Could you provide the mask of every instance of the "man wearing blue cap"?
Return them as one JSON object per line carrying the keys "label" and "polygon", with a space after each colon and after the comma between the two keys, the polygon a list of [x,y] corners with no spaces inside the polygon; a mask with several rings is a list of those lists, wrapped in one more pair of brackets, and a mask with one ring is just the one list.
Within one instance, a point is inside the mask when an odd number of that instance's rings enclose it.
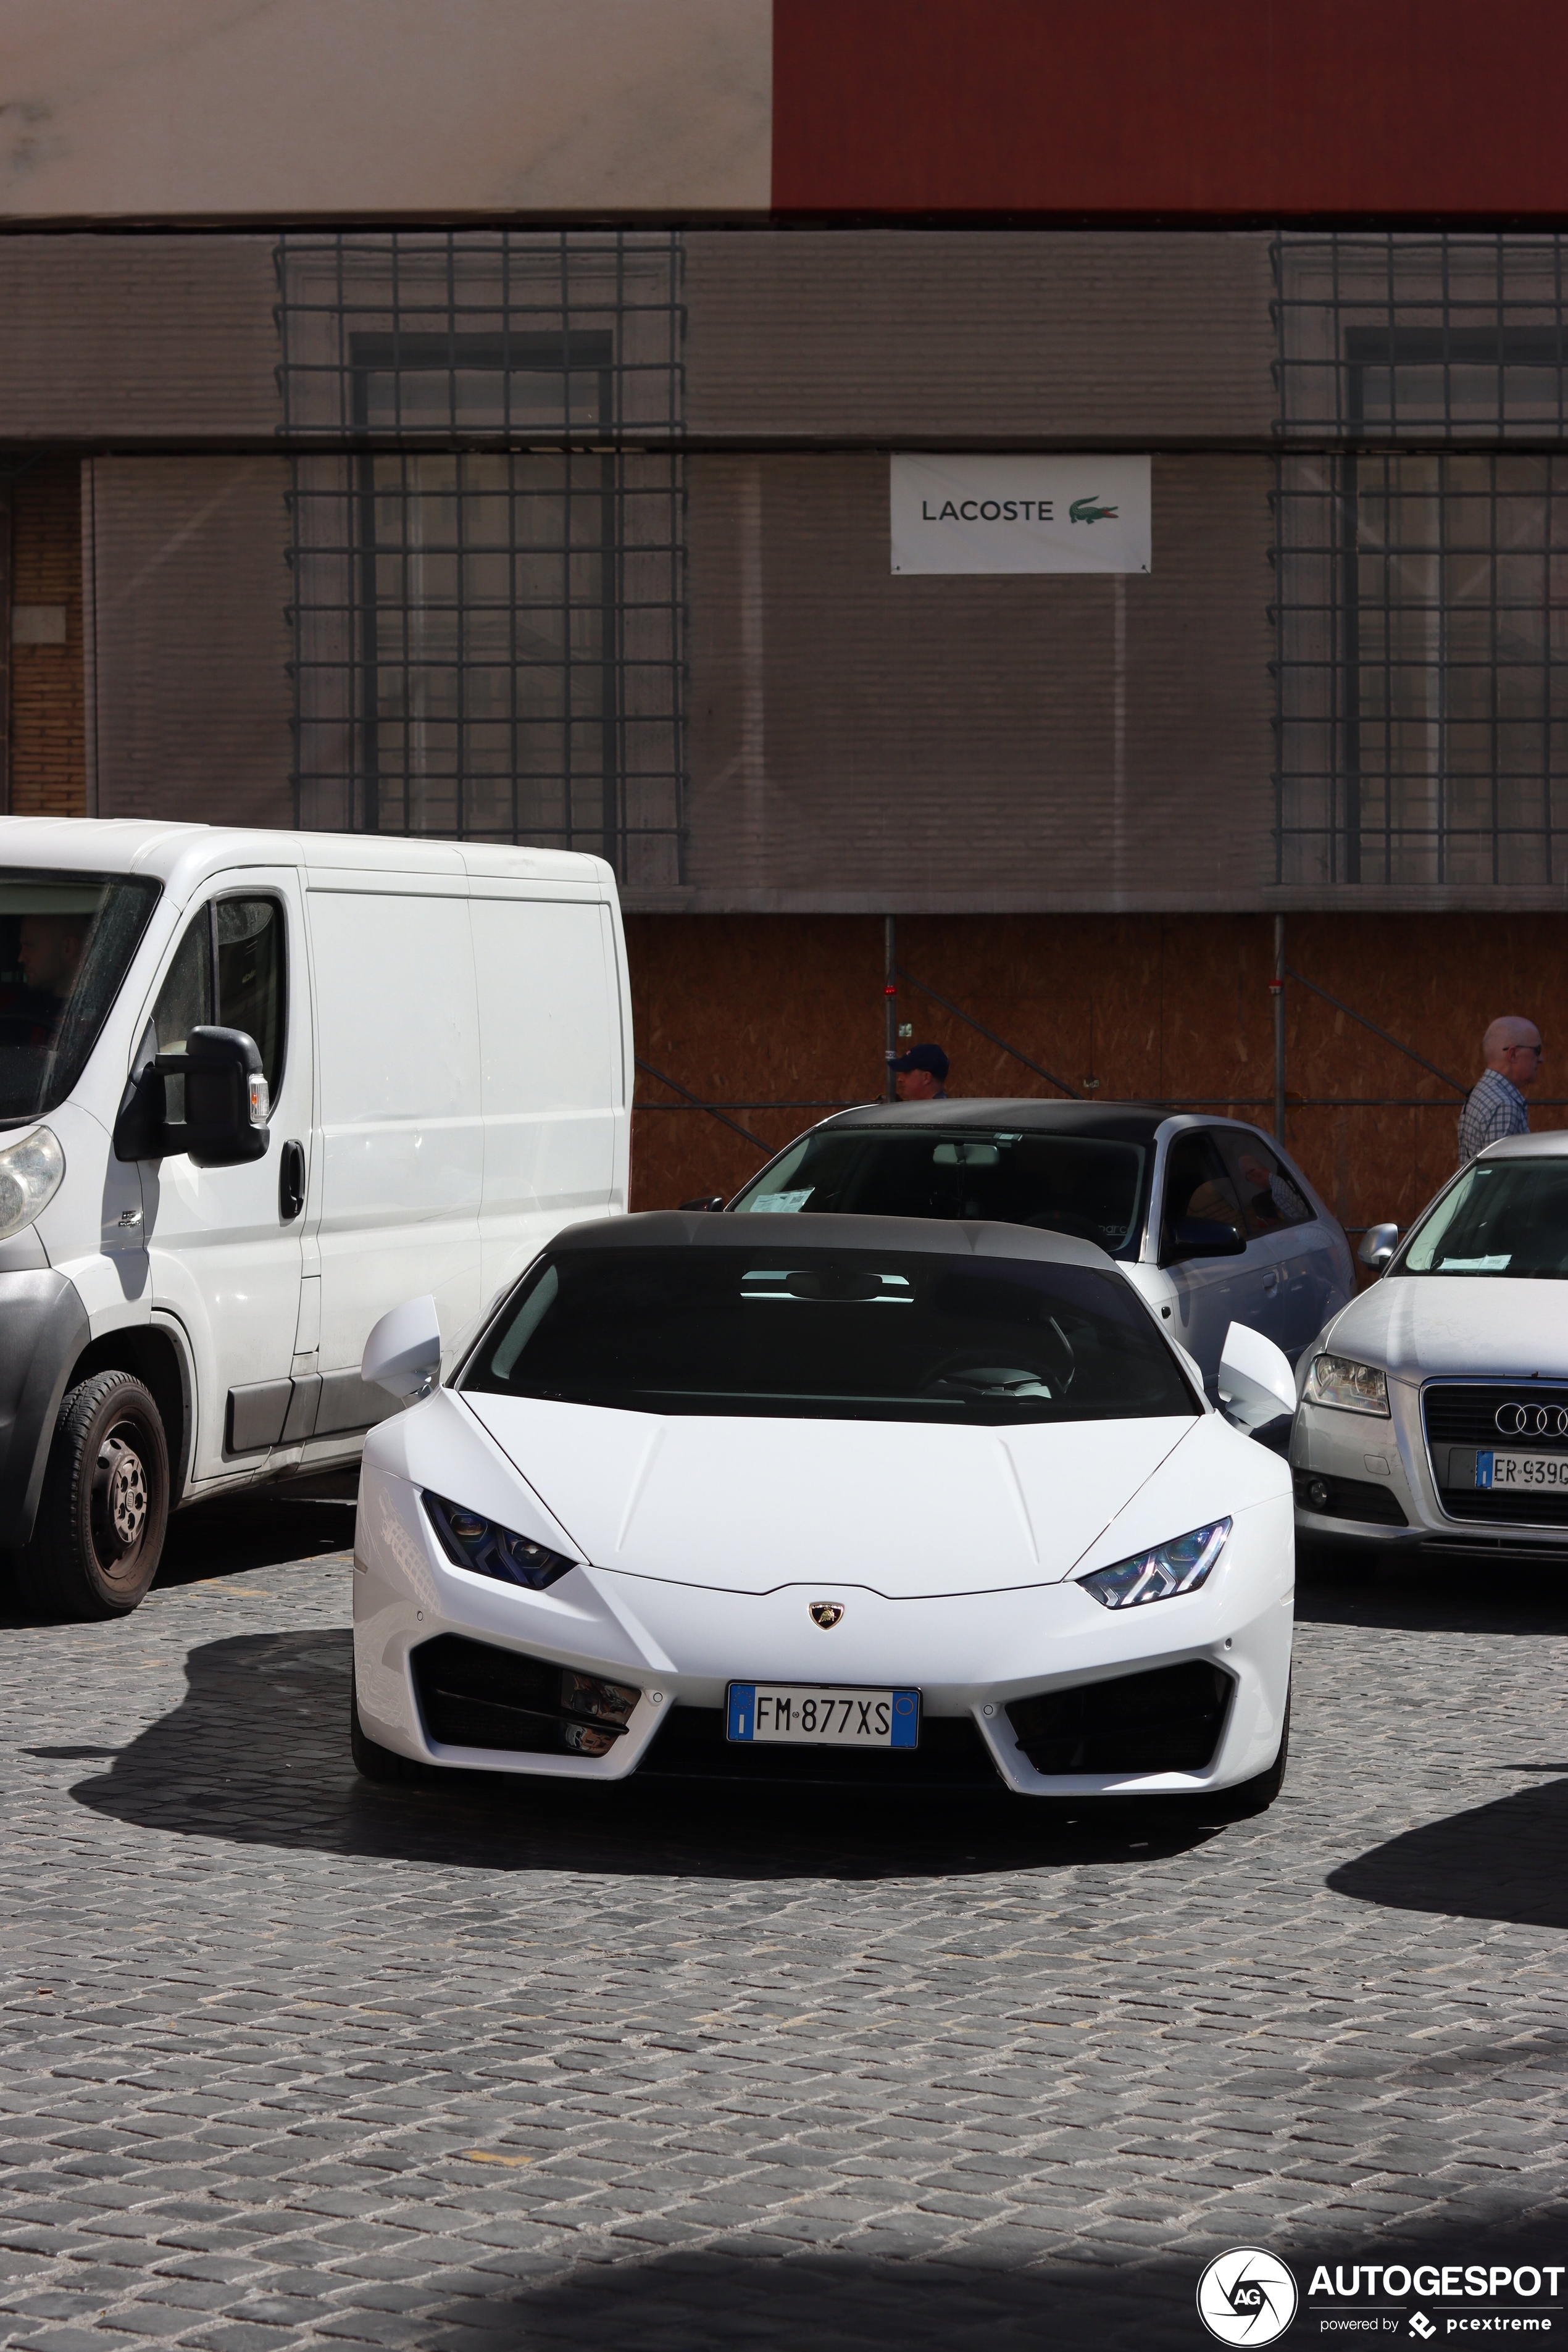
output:
{"label": "man wearing blue cap", "polygon": [[920,1101],[946,1098],[945,1080],[949,1070],[949,1058],[940,1047],[930,1044],[920,1044],[892,1061],[891,1066],[896,1076],[897,1097],[901,1101]]}

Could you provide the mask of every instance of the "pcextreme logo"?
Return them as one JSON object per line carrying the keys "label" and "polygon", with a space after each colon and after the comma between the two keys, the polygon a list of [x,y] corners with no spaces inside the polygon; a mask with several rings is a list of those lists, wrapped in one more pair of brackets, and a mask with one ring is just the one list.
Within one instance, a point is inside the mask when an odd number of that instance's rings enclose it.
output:
{"label": "pcextreme logo", "polygon": [[1227,2346],[1267,2346],[1276,2341],[1289,2326],[1297,2309],[1298,2293],[1294,2275],[1279,2258],[1256,2248],[1233,2249],[1212,2261],[1202,2273],[1197,2290],[1197,2308],[1204,2326],[1212,2336]]}
{"label": "pcextreme logo", "polygon": [[1089,525],[1100,520],[1119,518],[1119,510],[1116,506],[1099,503],[1097,493],[1072,500],[1068,509],[1069,522]]}

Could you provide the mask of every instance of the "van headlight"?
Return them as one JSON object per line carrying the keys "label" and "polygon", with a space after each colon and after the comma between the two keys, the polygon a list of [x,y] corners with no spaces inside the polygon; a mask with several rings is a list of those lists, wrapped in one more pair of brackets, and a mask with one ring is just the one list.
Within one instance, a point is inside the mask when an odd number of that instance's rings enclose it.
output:
{"label": "van headlight", "polygon": [[1324,1352],[1313,1360],[1303,1391],[1303,1402],[1387,1417],[1389,1413],[1386,1374],[1383,1370]]}
{"label": "van headlight", "polygon": [[1081,1586],[1108,1609],[1123,1609],[1195,1591],[1205,1581],[1231,1531],[1232,1520],[1227,1517],[1078,1580]]}
{"label": "van headlight", "polygon": [[67,1168],[63,1150],[50,1128],[41,1125],[0,1152],[0,1241],[29,1228],[58,1189]]}

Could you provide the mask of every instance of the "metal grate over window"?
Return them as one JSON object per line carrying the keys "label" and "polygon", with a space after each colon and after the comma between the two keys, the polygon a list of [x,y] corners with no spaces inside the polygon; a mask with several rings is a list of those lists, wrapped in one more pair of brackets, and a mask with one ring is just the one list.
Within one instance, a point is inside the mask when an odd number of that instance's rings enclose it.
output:
{"label": "metal grate over window", "polygon": [[542,844],[604,855],[626,883],[660,886],[681,879],[684,485],[678,446],[681,412],[679,242],[671,236],[569,232],[284,236],[278,249],[284,425],[296,450],[292,494],[298,813],[300,824]]}
{"label": "metal grate over window", "polygon": [[1285,884],[1547,885],[1568,872],[1568,477],[1563,254],[1556,236],[1304,234],[1276,242],[1281,446],[1275,495],[1277,596],[1277,879]]}

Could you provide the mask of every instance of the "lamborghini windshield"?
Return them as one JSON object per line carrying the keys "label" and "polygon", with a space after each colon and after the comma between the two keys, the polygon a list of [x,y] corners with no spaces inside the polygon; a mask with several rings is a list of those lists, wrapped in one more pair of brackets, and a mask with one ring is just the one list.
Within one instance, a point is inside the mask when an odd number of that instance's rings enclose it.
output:
{"label": "lamborghini windshield", "polygon": [[545,1255],[495,1318],[458,1383],[459,1389],[661,1413],[957,1422],[983,1425],[1194,1415],[1202,1407],[1139,1296],[1118,1272],[1084,1265],[912,1251],[793,1248],[785,1227],[739,1246],[563,1247]]}

